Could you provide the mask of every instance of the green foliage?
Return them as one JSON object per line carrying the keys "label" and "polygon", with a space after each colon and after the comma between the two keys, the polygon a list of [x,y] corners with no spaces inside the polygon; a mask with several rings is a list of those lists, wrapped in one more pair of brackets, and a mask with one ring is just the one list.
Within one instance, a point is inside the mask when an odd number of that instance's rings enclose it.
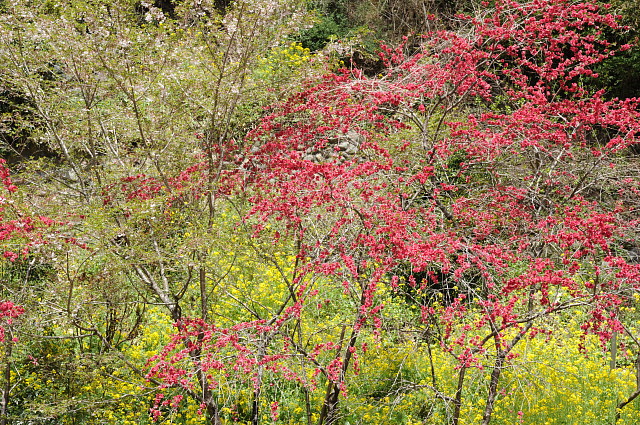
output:
{"label": "green foliage", "polygon": [[597,88],[605,89],[610,98],[618,97],[622,99],[640,96],[640,7],[637,2],[625,0],[610,1],[612,12],[621,15],[621,22],[626,28],[608,35],[608,39],[620,46],[629,44],[630,48],[606,60],[595,69],[601,77],[595,83]]}
{"label": "green foliage", "polygon": [[346,37],[352,29],[349,21],[342,4],[334,1],[324,8],[315,8],[316,17],[312,27],[301,31],[295,38],[301,43],[303,47],[313,52],[322,50],[328,43]]}
{"label": "green foliage", "polygon": [[639,39],[637,33],[632,40],[627,40],[634,43],[634,47],[616,56],[606,60],[597,70],[600,75],[600,79],[597,84],[607,91],[607,95],[611,98],[619,98],[623,99],[635,97],[640,97],[640,59],[640,48],[636,45]]}

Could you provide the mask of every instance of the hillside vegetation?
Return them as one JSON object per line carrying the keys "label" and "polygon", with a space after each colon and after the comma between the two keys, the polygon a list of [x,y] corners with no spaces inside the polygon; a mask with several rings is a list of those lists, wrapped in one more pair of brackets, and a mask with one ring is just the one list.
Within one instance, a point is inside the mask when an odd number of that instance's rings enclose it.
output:
{"label": "hillside vegetation", "polygon": [[422,1],[294,0],[74,1],[4,0],[0,8],[0,425],[11,424],[408,424],[635,424],[640,414],[640,313],[640,143],[638,9],[634,1],[618,0],[610,4],[564,0]]}

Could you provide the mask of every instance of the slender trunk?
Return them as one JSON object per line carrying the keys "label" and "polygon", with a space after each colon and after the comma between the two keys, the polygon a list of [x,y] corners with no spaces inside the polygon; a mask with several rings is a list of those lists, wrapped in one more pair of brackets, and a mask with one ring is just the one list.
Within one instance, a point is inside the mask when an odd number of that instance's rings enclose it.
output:
{"label": "slender trunk", "polygon": [[636,358],[635,364],[636,382],[636,390],[624,401],[619,403],[616,408],[615,422],[619,421],[622,409],[627,405],[635,400],[640,394],[640,352]]}
{"label": "slender trunk", "polygon": [[5,335],[5,361],[3,373],[4,383],[3,381],[2,396],[2,403],[0,413],[0,425],[8,425],[10,422],[8,416],[8,408],[10,399],[11,379],[11,358],[13,345],[13,341],[8,331]]}
{"label": "slender trunk", "polygon": [[259,425],[259,405],[261,393],[261,383],[259,382],[253,393],[252,407],[251,424],[254,425]]}
{"label": "slender trunk", "polygon": [[[326,419],[326,425],[331,425],[337,422],[338,403],[341,390],[341,383],[343,382],[351,360],[360,331],[359,324],[362,317],[359,311],[352,326],[351,334],[342,361],[342,366],[338,382],[329,382],[322,409],[317,425],[322,425]],[[366,303],[366,285],[362,285],[362,291],[360,299],[360,308]],[[344,337],[345,327],[343,327],[340,339],[341,343],[337,353],[337,358],[342,350],[342,341]]]}
{"label": "slender trunk", "polygon": [[488,395],[482,421],[482,425],[488,425],[490,421],[494,407],[497,394],[499,380],[504,364],[507,352],[502,350],[500,350],[497,355],[491,375],[490,379]]}
{"label": "slender trunk", "polygon": [[[616,368],[617,358],[617,340],[618,332],[614,330],[612,333],[612,337],[610,341],[610,365],[609,363],[610,370],[612,370]],[[616,307],[615,312],[615,316],[619,318],[619,311]]]}
{"label": "slender trunk", "polygon": [[[325,421],[327,425],[332,425],[338,420],[337,415],[339,398],[341,391],[340,382],[329,382],[320,416],[318,421],[318,425],[322,425]],[[340,376],[340,381],[342,381],[348,369],[354,348],[356,344],[359,333],[358,329],[354,326],[343,358]],[[344,337],[344,327],[340,340]],[[359,322],[359,316],[358,318],[355,323]]]}
{"label": "slender trunk", "polygon": [[211,391],[209,390],[207,391],[208,395],[206,397],[207,401],[205,402],[206,408],[207,423],[213,425],[222,425],[217,404],[213,399],[211,395]]}
{"label": "slender trunk", "polygon": [[[197,400],[205,406],[207,424],[214,425],[221,425],[222,423],[220,418],[219,409],[213,393],[210,387],[208,377],[201,367],[200,358],[201,353],[199,349],[189,353],[191,360],[196,367],[196,377],[201,390]],[[201,343],[203,336],[201,332],[197,337],[197,338]]]}
{"label": "slender trunk", "polygon": [[[309,390],[305,384],[302,384],[302,391],[304,396],[306,419],[306,425],[312,425],[312,411],[311,407],[310,394]],[[296,322],[296,326],[295,328],[297,336],[298,342],[298,346],[303,347],[303,333],[300,318]],[[299,256],[296,256],[296,262],[294,268],[294,275],[292,281],[295,281],[298,268]],[[293,286],[290,286],[291,295],[295,303],[296,295]],[[298,238],[297,245],[297,250],[300,254],[300,245],[301,241]],[[302,358],[300,363],[302,364]]]}
{"label": "slender trunk", "polygon": [[[260,401],[264,368],[264,365],[259,365],[258,368],[256,379],[254,386],[252,405],[251,424],[254,425],[259,425],[260,417]],[[260,348],[257,359],[259,364],[260,364],[266,354],[266,346],[269,342],[262,339]]]}
{"label": "slender trunk", "polygon": [[[332,397],[333,388],[335,384],[330,379],[327,384],[327,388],[325,394],[324,400],[319,417],[317,425],[322,425],[327,417],[328,413],[332,408],[330,405],[330,401]],[[341,354],[342,347],[342,343],[346,330],[346,326],[343,326],[339,340],[339,345],[336,351],[336,360]]]}
{"label": "slender trunk", "polygon": [[613,331],[611,340],[610,341],[610,365],[609,363],[610,370],[612,370],[616,368],[617,358],[617,331]]}
{"label": "slender trunk", "polygon": [[306,411],[307,425],[311,425],[312,423],[312,418],[311,405],[309,391],[306,387],[303,387],[303,390],[305,398],[305,405]]}
{"label": "slender trunk", "polygon": [[489,388],[483,416],[482,425],[488,425],[491,419],[497,397],[499,380],[506,361],[507,356],[516,345],[525,336],[532,326],[534,322],[530,321],[524,326],[505,348],[501,348],[498,329],[492,326],[494,332],[494,337],[496,353],[496,357],[490,379]]}
{"label": "slender trunk", "polygon": [[200,298],[201,306],[201,319],[206,323],[208,319],[208,297],[206,289],[206,270],[204,265],[200,266],[199,275]]}
{"label": "slender trunk", "polygon": [[[208,378],[199,365],[196,374],[201,392],[201,402],[205,405],[206,409],[207,424],[214,425],[221,425],[222,423],[220,418],[218,406],[213,394],[209,386]],[[200,354],[199,350],[192,354],[192,360],[196,363],[198,362],[197,358]]]}
{"label": "slender trunk", "polygon": [[317,425],[321,425],[325,422],[328,412],[331,407],[329,404],[334,384],[333,382],[329,381],[327,387],[324,400],[319,417]]}
{"label": "slender trunk", "polygon": [[[196,369],[196,378],[200,388],[200,392],[197,396],[193,394],[195,399],[202,404],[205,408],[207,424],[214,425],[221,425],[221,421],[218,406],[213,393],[210,387],[208,378],[202,367],[200,358],[201,354],[200,348],[189,352],[189,356]],[[184,327],[182,320],[181,310],[177,302],[172,306],[167,306],[172,315],[172,317],[175,322],[179,332],[184,331]],[[198,343],[200,347],[204,336],[203,332],[199,332],[196,338]],[[200,277],[202,280],[203,274],[203,267],[200,270]],[[187,340],[184,344],[188,346],[192,343]]]}
{"label": "slender trunk", "polygon": [[429,361],[431,377],[432,385],[435,390],[438,390],[437,379],[436,380],[435,368],[433,359],[433,355],[430,342],[427,342],[427,346]]}
{"label": "slender trunk", "polygon": [[326,422],[327,425],[331,425],[337,422],[338,416],[337,414],[338,410],[338,404],[339,400],[340,390],[339,384],[334,383],[332,392],[326,404],[327,405]]}
{"label": "slender trunk", "polygon": [[466,370],[466,367],[462,366],[459,372],[454,404],[455,404],[454,412],[453,417],[453,425],[458,425],[460,417],[462,402],[462,393],[463,389]]}

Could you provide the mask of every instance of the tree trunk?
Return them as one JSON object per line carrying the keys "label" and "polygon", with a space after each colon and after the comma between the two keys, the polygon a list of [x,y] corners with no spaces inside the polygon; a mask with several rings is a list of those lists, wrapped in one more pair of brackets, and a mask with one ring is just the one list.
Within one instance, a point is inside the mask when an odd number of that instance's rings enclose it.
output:
{"label": "tree trunk", "polygon": [[[260,419],[260,401],[264,368],[264,365],[259,365],[256,380],[253,393],[251,421],[251,425],[259,425]],[[258,355],[258,362],[261,362],[263,360],[266,353],[266,348],[265,348],[268,343],[267,341],[261,341],[261,346]]]}
{"label": "tree trunk", "polygon": [[640,352],[636,358],[635,364],[636,384],[636,389],[625,401],[621,402],[617,405],[615,419],[616,424],[620,418],[622,409],[627,405],[637,398],[640,394]]}
{"label": "tree trunk", "polygon": [[488,425],[490,421],[496,400],[498,384],[507,353],[504,350],[497,353],[496,360],[491,374],[488,394],[482,421],[482,425]]}
{"label": "tree trunk", "polygon": [[495,402],[497,397],[498,385],[502,370],[505,364],[507,356],[515,346],[527,333],[534,323],[530,320],[518,333],[506,347],[502,349],[498,338],[499,332],[493,325],[496,352],[496,357],[490,379],[489,388],[483,416],[482,425],[488,425],[490,421],[494,408]]}
{"label": "tree trunk", "polygon": [[453,417],[453,425],[458,425],[461,411],[462,399],[462,391],[463,389],[466,369],[463,365],[459,371],[457,389],[456,391],[454,404],[455,404],[454,412]]}
{"label": "tree trunk", "polygon": [[[337,414],[340,391],[340,382],[332,382],[330,381],[328,385],[326,394],[318,422],[318,425],[323,425],[323,423],[330,425],[334,424],[338,418],[337,419]],[[349,342],[344,355],[340,376],[340,380],[343,380],[350,363],[350,360],[352,356],[352,351],[356,344],[359,332],[355,327],[352,331]],[[344,328],[340,339],[342,340],[344,333]],[[356,324],[360,318],[358,317],[355,322]]]}
{"label": "tree trunk", "polygon": [[9,331],[5,335],[5,361],[3,373],[4,383],[3,381],[2,396],[2,403],[0,409],[0,425],[6,425],[10,423],[8,416],[8,408],[10,399],[11,381],[11,358],[13,345],[13,341]]}

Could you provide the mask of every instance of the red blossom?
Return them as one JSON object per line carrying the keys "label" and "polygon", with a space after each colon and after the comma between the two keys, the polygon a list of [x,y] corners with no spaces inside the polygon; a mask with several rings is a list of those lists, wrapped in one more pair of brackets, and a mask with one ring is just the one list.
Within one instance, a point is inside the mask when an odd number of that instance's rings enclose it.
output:
{"label": "red blossom", "polygon": [[[383,46],[380,56],[388,68],[384,76],[368,77],[358,70],[343,70],[323,77],[274,107],[246,137],[243,150],[234,148],[224,190],[249,194],[250,210],[244,221],[255,224],[255,235],[300,241],[296,273],[328,279],[356,301],[352,313],[351,344],[334,357],[321,354],[336,348],[330,341],[315,345],[304,357],[317,374],[323,372],[338,392],[345,387],[345,370],[358,356],[357,339],[364,328],[380,329],[381,287],[436,293],[439,283],[449,285],[453,295],[437,307],[432,298],[420,305],[423,323],[440,322],[442,347],[458,359],[458,369],[481,368],[493,340],[498,371],[516,355],[511,350],[520,339],[550,332],[540,319],[580,305],[592,316],[582,329],[598,334],[604,342],[621,326],[614,312],[627,289],[640,290],[640,269],[617,253],[623,239],[637,232],[638,178],[624,174],[623,150],[639,143],[640,119],[637,100],[605,100],[603,93],[589,93],[578,81],[594,77],[593,66],[613,54],[613,47],[602,35],[605,30],[618,28],[617,20],[594,4],[560,0],[500,1],[482,18],[463,17],[471,27],[464,35],[443,31],[425,34],[421,51],[407,58],[402,47]],[[285,363],[294,353],[289,339],[278,354],[260,352],[254,341],[278,336],[288,322],[304,316],[306,304],[326,309],[328,296],[301,278],[289,304],[270,323],[246,322],[224,329],[193,319],[180,322],[170,344],[150,361],[150,375],[168,386],[181,384],[195,372],[177,366],[197,352],[198,366],[215,386],[214,371],[230,371],[250,382],[262,365],[293,380]],[[179,190],[142,175],[118,184],[125,198],[132,201]],[[604,140],[593,140],[601,128],[610,135]],[[204,167],[188,175],[211,172]],[[187,176],[179,182],[198,181]],[[486,330],[486,339],[476,335]]]}

